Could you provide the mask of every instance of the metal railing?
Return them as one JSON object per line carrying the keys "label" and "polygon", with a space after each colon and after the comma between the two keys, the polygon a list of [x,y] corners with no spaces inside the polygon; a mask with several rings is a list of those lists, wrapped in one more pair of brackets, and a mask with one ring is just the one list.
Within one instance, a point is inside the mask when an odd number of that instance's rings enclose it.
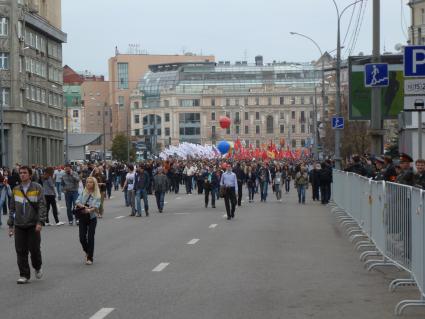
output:
{"label": "metal railing", "polygon": [[390,291],[394,291],[400,286],[416,286],[420,292],[419,300],[403,300],[396,305],[395,313],[400,316],[407,307],[425,306],[425,191],[412,187],[388,182],[371,180],[353,173],[333,170],[332,211],[341,227],[345,230],[350,240],[361,253],[360,260],[364,262],[366,268],[370,271],[379,267],[395,267],[408,273],[410,278],[395,279],[390,284]]}

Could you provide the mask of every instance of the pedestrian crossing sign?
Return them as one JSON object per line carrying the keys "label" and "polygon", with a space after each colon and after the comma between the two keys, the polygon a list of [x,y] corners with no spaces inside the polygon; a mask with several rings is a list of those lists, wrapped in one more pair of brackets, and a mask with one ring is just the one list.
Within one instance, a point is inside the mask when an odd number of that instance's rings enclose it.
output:
{"label": "pedestrian crossing sign", "polygon": [[364,75],[365,83],[365,87],[387,87],[389,84],[389,75],[388,64],[386,63],[372,63],[368,64],[365,64]]}

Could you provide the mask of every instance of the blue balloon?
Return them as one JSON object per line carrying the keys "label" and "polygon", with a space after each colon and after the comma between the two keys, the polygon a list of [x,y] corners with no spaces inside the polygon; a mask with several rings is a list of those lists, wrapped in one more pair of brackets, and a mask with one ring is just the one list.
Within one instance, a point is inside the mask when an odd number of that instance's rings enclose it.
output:
{"label": "blue balloon", "polygon": [[226,141],[223,140],[222,142],[221,140],[217,146],[218,151],[219,150],[221,154],[225,154],[228,153],[228,152],[230,148],[230,144]]}

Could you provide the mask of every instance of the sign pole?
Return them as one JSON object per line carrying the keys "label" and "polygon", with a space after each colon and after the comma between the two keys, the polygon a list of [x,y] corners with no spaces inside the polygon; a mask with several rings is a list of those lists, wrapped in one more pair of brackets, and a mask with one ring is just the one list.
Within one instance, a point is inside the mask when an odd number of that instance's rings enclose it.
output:
{"label": "sign pole", "polygon": [[423,159],[422,152],[422,111],[418,111],[418,159]]}

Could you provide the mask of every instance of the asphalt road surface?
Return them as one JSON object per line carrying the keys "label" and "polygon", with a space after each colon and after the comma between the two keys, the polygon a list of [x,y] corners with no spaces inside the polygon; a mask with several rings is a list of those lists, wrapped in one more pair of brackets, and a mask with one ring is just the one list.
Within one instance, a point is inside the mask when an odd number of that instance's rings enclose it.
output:
{"label": "asphalt road surface", "polygon": [[[413,288],[388,293],[388,283],[394,278],[406,275],[399,273],[367,272],[359,261],[358,254],[336,226],[328,207],[310,201],[310,192],[306,205],[298,205],[294,191],[283,196],[283,202],[278,202],[271,193],[266,203],[260,203],[258,195],[254,204],[245,200],[236,212],[236,218],[230,221],[226,220],[223,200],[217,201],[217,208],[204,208],[203,195],[166,194],[164,214],[157,213],[154,197],[150,196],[150,217],[128,217],[129,209],[123,206],[122,192],[115,192],[112,199],[106,201],[105,217],[97,223],[94,265],[85,266],[76,226],[45,227],[42,232],[42,247],[44,276],[42,280],[31,279],[28,285],[17,285],[18,272],[13,240],[8,238],[6,226],[0,227],[0,318],[87,319],[107,318],[186,319],[221,318],[226,319],[329,318],[393,318],[394,304],[403,299],[417,298],[420,294]],[[407,311],[406,318],[422,318],[425,309]],[[65,209],[61,207],[61,220],[66,221]]]}

